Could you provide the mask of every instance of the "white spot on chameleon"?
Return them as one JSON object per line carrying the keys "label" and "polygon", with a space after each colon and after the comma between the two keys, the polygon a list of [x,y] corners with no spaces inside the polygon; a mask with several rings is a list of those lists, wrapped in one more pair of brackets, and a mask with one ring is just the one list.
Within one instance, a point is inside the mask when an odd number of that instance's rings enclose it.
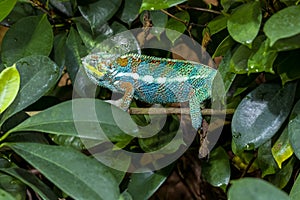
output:
{"label": "white spot on chameleon", "polygon": [[135,73],[126,73],[120,72],[122,73],[119,73],[115,76],[118,77],[131,77],[136,80],[139,79],[139,74]]}
{"label": "white spot on chameleon", "polygon": [[178,77],[172,78],[168,81],[170,82],[183,82],[188,80],[188,77],[181,76],[183,77]]}
{"label": "white spot on chameleon", "polygon": [[153,83],[154,79],[153,76],[149,75],[144,75],[146,76],[142,77],[142,80],[145,82],[149,83]]}
{"label": "white spot on chameleon", "polygon": [[161,77],[157,78],[156,82],[157,81],[158,82],[156,83],[163,84],[166,82],[166,77]]}

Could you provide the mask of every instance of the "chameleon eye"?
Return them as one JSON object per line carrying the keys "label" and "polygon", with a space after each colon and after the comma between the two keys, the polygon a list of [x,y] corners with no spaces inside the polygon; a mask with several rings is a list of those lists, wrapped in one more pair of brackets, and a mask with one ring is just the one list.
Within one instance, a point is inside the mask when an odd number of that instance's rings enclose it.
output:
{"label": "chameleon eye", "polygon": [[128,58],[124,57],[119,57],[121,58],[117,58],[116,62],[118,62],[116,63],[122,67],[126,67],[128,64]]}

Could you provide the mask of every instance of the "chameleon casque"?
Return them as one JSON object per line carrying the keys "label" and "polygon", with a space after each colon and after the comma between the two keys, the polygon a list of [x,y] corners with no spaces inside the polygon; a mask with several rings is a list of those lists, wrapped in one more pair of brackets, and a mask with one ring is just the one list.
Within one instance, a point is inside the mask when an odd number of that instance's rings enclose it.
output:
{"label": "chameleon casque", "polygon": [[181,102],[189,101],[190,113],[193,128],[197,130],[202,127],[202,119],[200,105],[202,102],[211,96],[212,84],[217,72],[215,69],[195,62],[155,57],[137,54],[129,54],[119,55],[102,52],[98,52],[87,56],[82,59],[82,63],[88,76],[92,81],[100,86],[106,87],[114,92],[121,92],[125,95],[121,98],[118,106],[124,110],[128,109],[133,98],[149,103],[160,103],[158,104]]}

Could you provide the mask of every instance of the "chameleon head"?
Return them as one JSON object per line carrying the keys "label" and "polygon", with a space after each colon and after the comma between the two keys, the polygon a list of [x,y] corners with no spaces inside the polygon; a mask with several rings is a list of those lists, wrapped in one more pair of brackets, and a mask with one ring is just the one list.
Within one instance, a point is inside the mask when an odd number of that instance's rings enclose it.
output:
{"label": "chameleon head", "polygon": [[86,56],[87,57],[82,58],[82,63],[85,70],[89,77],[93,79],[98,79],[94,81],[101,81],[103,78],[105,74],[111,70],[111,63],[116,59],[116,55],[107,53],[105,52],[96,52],[98,53],[93,53]]}

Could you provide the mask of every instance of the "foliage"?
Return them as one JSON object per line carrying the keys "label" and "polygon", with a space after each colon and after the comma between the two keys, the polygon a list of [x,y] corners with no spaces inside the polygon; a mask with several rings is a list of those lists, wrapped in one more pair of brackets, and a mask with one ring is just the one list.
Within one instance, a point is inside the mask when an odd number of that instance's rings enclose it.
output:
{"label": "foliage", "polygon": [[[300,199],[300,176],[296,177],[299,170],[300,148],[299,127],[300,121],[300,101],[298,81],[300,77],[299,59],[300,47],[300,8],[299,1],[280,0],[269,1],[249,0],[245,1],[217,0],[194,1],[180,0],[153,1],[147,0],[63,0],[0,0],[0,9],[1,35],[4,26],[9,29],[1,40],[0,57],[0,184],[0,199],[26,199],[26,191],[43,199],[67,198],[72,199],[135,199],[150,198],[166,179],[173,169],[172,165],[158,171],[139,174],[129,174],[109,168],[89,155],[85,149],[105,145],[110,141],[115,144],[115,152],[122,149],[138,152],[154,151],[168,143],[173,138],[179,123],[178,119],[175,115],[167,118],[164,128],[158,135],[147,139],[135,137],[142,133],[132,119],[140,126],[148,125],[149,116],[129,114],[100,100],[81,98],[59,103],[50,101],[46,96],[54,96],[57,100],[68,86],[59,87],[58,83],[67,73],[73,85],[78,81],[81,90],[76,92],[76,97],[93,95],[91,91],[94,86],[83,76],[80,80],[75,79],[80,72],[81,58],[90,53],[96,45],[115,34],[132,28],[143,27],[146,33],[154,37],[153,42],[160,43],[162,38],[167,38],[169,47],[175,47],[181,34],[187,34],[202,45],[215,60],[223,58],[217,69],[224,80],[226,107],[236,109],[229,127],[225,127],[220,139],[208,158],[202,160],[202,177],[214,187],[220,187],[229,199]],[[111,95],[106,89],[96,88],[96,93],[103,100]],[[119,38],[128,45],[139,44],[132,34],[125,38]],[[76,103],[83,105],[79,110],[82,115],[75,119],[73,113]],[[39,104],[43,104],[42,112],[30,117],[24,111],[40,110]],[[147,32],[150,26],[169,28],[165,31]],[[200,137],[197,137],[190,149],[199,148]],[[88,134],[82,135],[78,132],[77,123]],[[96,110],[97,121],[90,114],[90,110]],[[130,160],[118,165],[128,168]],[[160,51],[150,50],[153,55],[162,55]],[[185,142],[180,138],[176,143],[180,145]],[[120,128],[120,123],[126,126],[126,130]],[[96,128],[100,124],[104,131]]]}

